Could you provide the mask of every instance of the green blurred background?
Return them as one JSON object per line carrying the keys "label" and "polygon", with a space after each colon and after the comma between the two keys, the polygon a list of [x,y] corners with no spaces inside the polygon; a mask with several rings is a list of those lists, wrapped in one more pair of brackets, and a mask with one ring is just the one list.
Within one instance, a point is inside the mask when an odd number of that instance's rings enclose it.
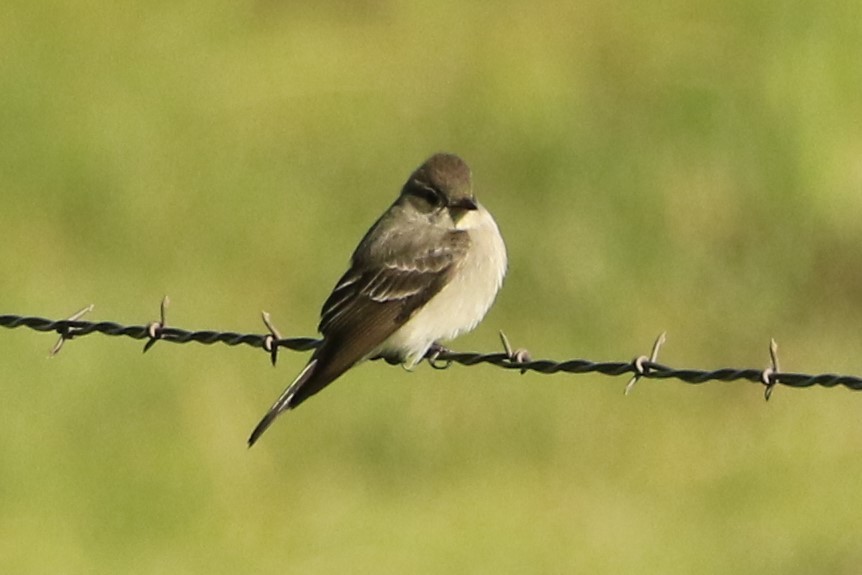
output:
{"label": "green blurred background", "polygon": [[[60,317],[95,302],[92,318],[139,324],[155,319],[162,295],[172,296],[168,321],[177,327],[262,332],[258,312],[267,309],[285,335],[314,335],[319,309],[361,235],[396,195],[410,171],[436,150],[457,151],[472,165],[477,195],[496,216],[510,249],[510,273],[497,304],[477,331],[453,344],[457,349],[497,350],[499,328],[538,357],[625,360],[648,351],[657,333],[669,330],[661,360],[677,367],[767,367],[769,337],[779,341],[783,369],[862,374],[862,4],[803,1],[493,3],[367,1],[298,3],[205,1],[100,3],[11,0],[0,6],[0,312]],[[144,357],[139,342],[95,336],[71,342],[55,360],[44,359],[55,338],[24,329],[0,332],[0,562],[2,573],[858,573],[861,563],[862,396],[842,389],[779,389],[767,405],[758,386],[742,383],[643,382],[629,398],[622,395],[625,378],[524,375],[483,367],[405,372],[376,363],[364,365],[276,424],[250,452],[244,439],[266,409],[307,357],[284,352],[277,370],[255,349],[160,344]]]}

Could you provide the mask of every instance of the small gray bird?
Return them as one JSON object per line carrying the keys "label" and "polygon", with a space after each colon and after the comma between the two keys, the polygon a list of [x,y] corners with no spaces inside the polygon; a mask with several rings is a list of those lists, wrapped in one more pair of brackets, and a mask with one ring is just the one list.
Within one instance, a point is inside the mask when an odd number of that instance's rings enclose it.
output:
{"label": "small gray bird", "polygon": [[485,316],[502,284],[507,268],[506,249],[495,220],[473,195],[470,169],[457,155],[439,153],[431,157],[410,176],[397,199],[368,231],[352,255],[350,268],[340,279],[323,306],[319,328],[324,338],[306,366],[272,406],[251,434],[247,444],[253,445],[280,413],[298,406],[362,360],[378,357],[411,367],[421,360],[431,346],[472,330]]}

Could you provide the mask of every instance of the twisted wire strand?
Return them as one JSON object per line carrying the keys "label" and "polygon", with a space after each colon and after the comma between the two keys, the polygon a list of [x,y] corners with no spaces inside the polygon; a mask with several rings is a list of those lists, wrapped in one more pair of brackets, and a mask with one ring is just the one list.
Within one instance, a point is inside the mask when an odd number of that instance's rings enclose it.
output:
{"label": "twisted wire strand", "polygon": [[[771,348],[772,367],[765,370],[722,368],[713,370],[677,369],[655,362],[658,348],[664,340],[662,334],[653,349],[652,357],[640,357],[628,362],[595,362],[583,359],[556,361],[544,359],[532,360],[524,350],[512,351],[502,333],[505,351],[492,353],[458,352],[442,348],[431,349],[425,357],[433,367],[442,368],[454,363],[467,367],[480,364],[489,364],[505,369],[546,374],[565,373],[574,374],[597,373],[609,376],[633,374],[627,390],[640,378],[657,379],[676,379],[693,385],[713,381],[731,381],[744,380],[765,385],[767,398],[776,384],[792,387],[808,387],[816,385],[826,387],[842,386],[852,390],[862,390],[862,378],[849,375],[825,374],[813,375],[778,371],[777,348],[774,342]],[[52,353],[57,352],[64,341],[95,333],[148,340],[144,352],[158,340],[182,344],[193,342],[209,345],[220,343],[230,346],[246,345],[263,349],[271,354],[274,364],[279,347],[297,351],[307,351],[315,348],[321,343],[318,339],[306,337],[281,338],[270,323],[268,313],[263,316],[271,334],[245,334],[227,331],[204,330],[192,331],[164,325],[165,300],[162,307],[162,321],[148,324],[127,326],[107,321],[93,322],[76,319],[53,320],[34,316],[0,315],[0,327],[13,328],[25,327],[36,331],[59,333],[61,338]],[[80,317],[86,308],[72,318]]]}

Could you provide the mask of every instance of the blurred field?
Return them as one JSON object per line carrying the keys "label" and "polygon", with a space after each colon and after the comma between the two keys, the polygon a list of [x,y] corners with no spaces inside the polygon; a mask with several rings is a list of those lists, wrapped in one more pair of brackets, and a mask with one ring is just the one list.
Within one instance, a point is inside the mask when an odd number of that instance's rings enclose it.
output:
{"label": "blurred field", "polygon": [[[481,328],[453,345],[459,349],[496,350],[498,328],[539,357],[623,360],[647,352],[656,333],[669,330],[662,361],[690,367],[766,367],[768,338],[777,338],[785,370],[862,374],[862,5],[844,2],[604,2],[468,5],[457,2],[249,2],[69,3],[11,1],[0,7],[0,312],[62,317],[91,302],[94,318],[141,324],[155,318],[163,293],[172,297],[168,320],[177,326],[260,332],[259,311],[266,308],[287,335],[313,335],[320,306],[362,233],[392,200],[410,171],[435,150],[457,151],[472,165],[478,196],[495,215],[509,244],[511,268],[503,293]],[[405,372],[378,364],[362,366],[276,425],[252,451],[244,446],[249,430],[306,359],[286,352],[276,370],[255,350],[160,344],[144,357],[135,342],[95,336],[70,343],[58,358],[45,360],[50,335],[2,330],[0,348],[0,573],[858,573],[862,552],[857,534],[862,520],[862,395],[839,389],[777,390],[768,405],[754,384],[646,382],[623,398],[624,378],[518,375],[486,367]]]}

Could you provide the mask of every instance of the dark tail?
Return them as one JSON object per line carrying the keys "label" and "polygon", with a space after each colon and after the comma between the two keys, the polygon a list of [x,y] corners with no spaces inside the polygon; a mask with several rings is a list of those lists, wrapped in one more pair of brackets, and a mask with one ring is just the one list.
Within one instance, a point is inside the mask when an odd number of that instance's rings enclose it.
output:
{"label": "dark tail", "polygon": [[301,388],[312,378],[316,371],[317,359],[312,359],[292,383],[285,390],[268,411],[252,432],[248,440],[248,447],[250,448],[270,426],[281,413],[295,406],[298,402],[294,401],[294,397]]}
{"label": "dark tail", "polygon": [[345,345],[342,338],[325,338],[323,344],[317,349],[309,362],[296,378],[272,406],[254,430],[247,441],[250,448],[282,412],[296,407],[305,400],[319,392],[360,360],[366,351],[355,345]]}

